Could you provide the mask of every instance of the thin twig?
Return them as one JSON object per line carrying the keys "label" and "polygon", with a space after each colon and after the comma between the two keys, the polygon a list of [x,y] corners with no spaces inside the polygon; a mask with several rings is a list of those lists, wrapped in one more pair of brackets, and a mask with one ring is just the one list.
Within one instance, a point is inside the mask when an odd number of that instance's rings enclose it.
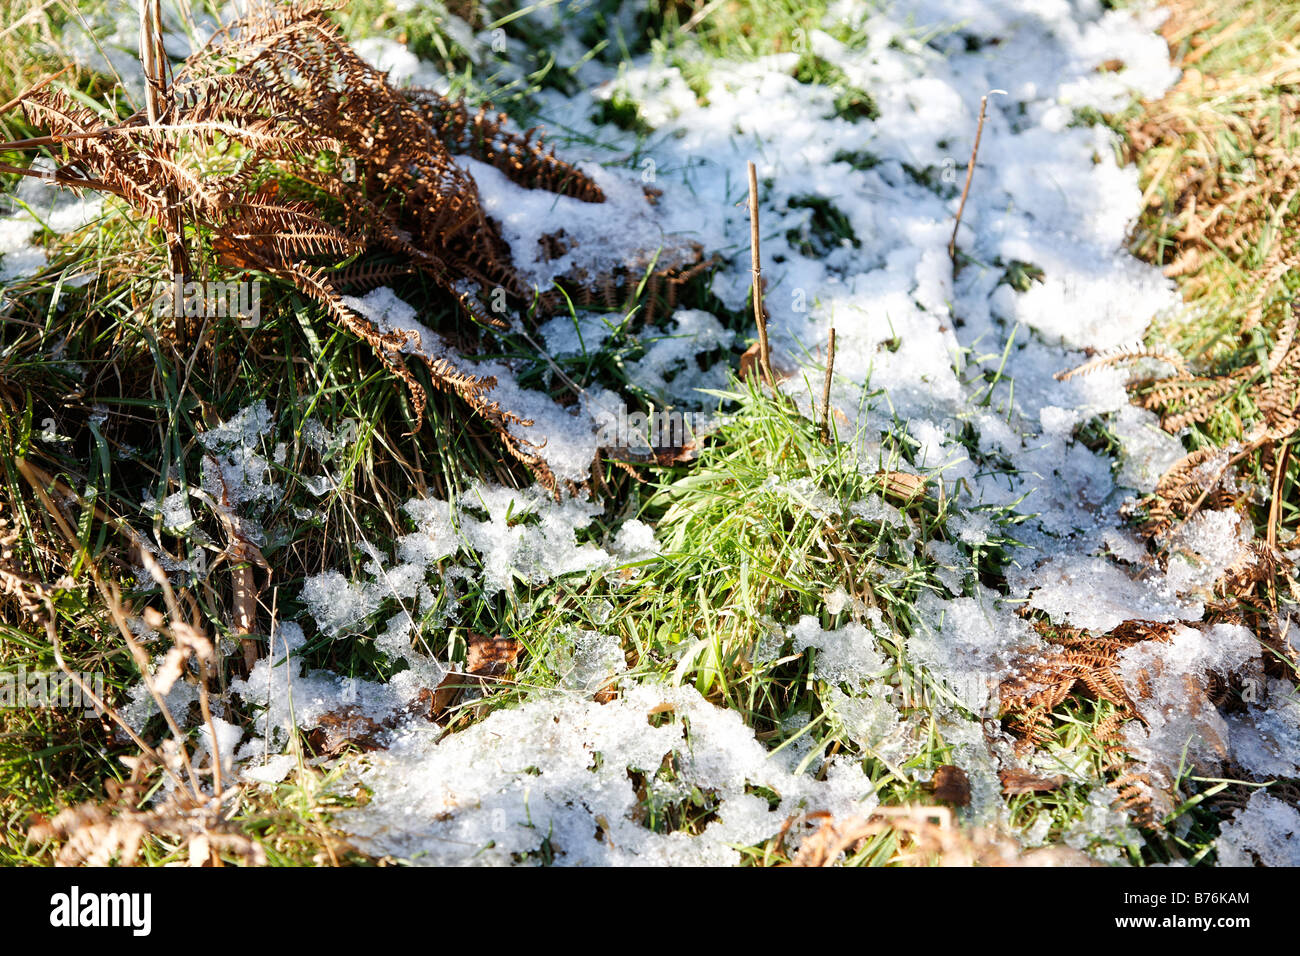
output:
{"label": "thin twig", "polygon": [[[152,679],[149,656],[135,639],[126,620],[117,590],[102,580],[97,564],[86,551],[85,547],[52,500],[35,472],[24,459],[15,459],[15,466],[31,487],[62,535],[69,544],[87,558],[86,565],[96,586],[104,597],[110,614],[127,644],[141,674],[142,679],[177,741],[183,740],[183,736],[164,698],[157,690]],[[182,745],[180,753],[193,792],[198,795],[201,791],[187,752]],[[148,551],[141,550],[142,559],[148,563]],[[130,732],[133,739],[138,739],[134,732]],[[67,669],[60,665],[67,674]],[[56,664],[58,659],[56,647]]]}
{"label": "thin twig", "polygon": [[1005,90],[996,89],[988,92],[981,99],[977,129],[968,166],[964,185],[948,249],[949,257],[955,264],[957,236],[973,177],[986,116],[986,109],[989,96],[996,94],[1007,95]]}
{"label": "thin twig", "polygon": [[821,418],[821,429],[823,440],[830,441],[830,405],[836,343],[836,329],[832,326],[829,331],[828,343],[826,357],[826,369],[822,395]]}
{"label": "thin twig", "polygon": [[[140,56],[145,76],[145,103],[148,122],[151,127],[158,127],[163,117],[170,110],[169,65],[163,42],[163,34],[159,0],[140,0],[141,27],[140,32]],[[184,223],[175,184],[169,183],[164,191],[162,215],[162,223],[167,235],[168,255],[171,274],[187,279],[190,273],[189,259],[184,244]],[[177,318],[177,336],[182,341],[186,340],[189,324]],[[165,148],[160,142],[159,149]]]}
{"label": "thin twig", "polygon": [[765,311],[763,304],[756,166],[751,160],[748,164],[749,210],[751,235],[752,294],[755,317],[758,332],[760,353],[759,358],[761,372],[769,387],[775,390],[774,377],[772,373]]}
{"label": "thin twig", "polygon": [[1274,462],[1275,472],[1268,519],[1266,540],[1269,548],[1276,548],[1278,526],[1281,514],[1282,497],[1281,496],[1283,479],[1287,468],[1290,450],[1290,441],[1282,443],[1281,447],[1274,450]]}
{"label": "thin twig", "polygon": [[69,64],[61,70],[37,82],[6,103],[0,106],[0,115],[6,113],[25,99],[37,92],[73,68],[76,64]]}

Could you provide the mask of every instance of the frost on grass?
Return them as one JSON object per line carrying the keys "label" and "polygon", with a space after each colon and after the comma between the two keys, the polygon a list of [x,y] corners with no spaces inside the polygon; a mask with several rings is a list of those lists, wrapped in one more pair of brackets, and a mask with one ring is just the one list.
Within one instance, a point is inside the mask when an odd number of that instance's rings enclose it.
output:
{"label": "frost on grass", "polygon": [[[754,845],[776,834],[789,814],[824,809],[838,815],[868,811],[875,803],[870,781],[852,764],[831,764],[824,782],[792,771],[779,756],[769,755],[736,713],[709,705],[693,689],[637,686],[607,705],[570,695],[540,695],[520,708],[498,711],[477,725],[438,742],[437,730],[413,730],[384,752],[371,755],[358,778],[372,793],[367,805],[340,818],[361,850],[430,865],[495,864],[549,860],[565,864],[721,865],[740,861],[734,846]],[[649,818],[636,790],[639,776],[662,815]],[[672,830],[672,824],[684,807],[700,811],[694,827]],[[780,798],[775,808],[757,787]]]}
{"label": "frost on grass", "polygon": [[[334,638],[367,632],[373,617],[386,606],[398,608],[389,619],[388,630],[378,638],[378,647],[394,659],[405,656],[417,625],[417,617],[435,605],[438,594],[456,589],[458,572],[437,573],[436,564],[456,557],[475,564],[477,576],[489,594],[512,588],[518,583],[538,585],[568,574],[596,571],[615,566],[620,559],[592,542],[578,542],[578,535],[603,508],[591,500],[570,497],[556,503],[539,485],[517,491],[478,482],[452,502],[435,499],[412,499],[403,506],[416,528],[396,541],[396,561],[388,558],[367,542],[363,576],[353,580],[334,570],[307,578],[301,596],[321,632]],[[621,531],[614,548],[637,556],[654,539],[639,522]]]}
{"label": "frost on grass", "polygon": [[[549,126],[572,133],[568,151],[611,199],[600,206],[520,188],[489,166],[464,158],[518,265],[542,288],[559,276],[603,273],[679,234],[725,255],[710,290],[728,311],[745,313],[750,283],[747,216],[737,184],[749,158],[758,162],[767,311],[776,355],[801,369],[784,388],[811,415],[804,377],[819,382],[828,328],[838,329],[833,421],[874,471],[883,432],[904,437],[912,460],[887,465],[938,482],[951,515],[946,540],[924,541],[905,515],[880,499],[854,504],[854,515],[902,529],[900,551],[937,561],[943,590],[920,600],[904,654],[928,683],[937,728],[971,778],[973,818],[996,817],[1006,741],[987,740],[980,718],[997,715],[996,688],[1043,645],[1012,607],[1022,600],[1057,623],[1103,633],[1129,620],[1180,624],[1171,643],[1137,647],[1123,662],[1124,678],[1141,684],[1144,723],[1130,729],[1145,765],[1171,777],[1186,746],[1211,758],[1223,751],[1255,769],[1284,768],[1297,722],[1282,687],[1226,719],[1205,698],[1205,673],[1251,673],[1260,656],[1239,629],[1196,631],[1208,581],[1239,557],[1249,532],[1229,514],[1209,514],[1178,531],[1167,568],[1152,567],[1116,513],[1126,494],[1144,490],[1179,447],[1128,404],[1121,371],[1056,381],[1084,352],[1138,340],[1153,317],[1178,301],[1171,281],[1125,252],[1126,229],[1141,200],[1135,171],[1117,166],[1111,134],[1080,111],[1121,109],[1133,95],[1156,96],[1177,77],[1146,13],[1102,12],[1100,5],[918,0],[869,6],[837,3],[822,29],[808,30],[809,50],[874,99],[877,118],[837,116],[834,90],[796,78],[797,53],[695,65],[709,92],[697,98],[677,66],[647,56],[618,72],[568,40],[553,52],[593,94],[540,90],[536,101]],[[554,859],[563,862],[731,862],[727,843],[760,841],[794,808],[845,810],[868,792],[856,767],[835,764],[821,785],[770,758],[737,717],[686,692],[638,685],[623,674],[624,696],[604,706],[572,693],[542,694],[434,744],[435,730],[406,732],[361,775],[374,798],[347,821],[366,850],[437,862]],[[302,595],[324,634],[366,634],[381,613],[380,650],[427,668],[409,648],[419,628],[450,624],[431,611],[470,574],[493,593],[654,554],[653,529],[628,521],[608,552],[579,540],[596,506],[480,486],[454,501],[408,503],[415,527],[390,558],[371,546],[356,580],[338,574],[309,579]],[[816,648],[816,674],[834,685],[825,700],[850,737],[891,761],[910,757],[916,734],[873,677],[884,659],[862,623],[825,631],[810,617],[793,628],[797,649]],[[624,365],[633,386],[682,405],[717,383],[736,336],[711,312],[683,310],[641,333],[645,352]],[[517,384],[514,368],[500,359],[473,368],[498,377],[498,400],[536,422],[515,434],[539,445],[556,477],[582,480],[621,398],[595,385],[568,409]],[[613,639],[585,631],[557,645],[557,670],[575,691],[620,673]],[[1134,837],[1106,790],[1094,787],[1085,817],[1066,833],[1067,843],[1106,854]],[[440,342],[389,289],[349,302],[384,331],[411,332],[407,347],[439,358]],[[954,271],[946,249],[981,93],[994,87],[974,185],[958,237],[961,268]],[[591,316],[556,318],[539,330],[547,350],[560,357],[600,348],[606,334]],[[1006,594],[987,589],[968,554],[997,546],[1008,552]],[[600,100],[630,100],[654,138],[600,124]],[[837,510],[811,489],[792,481],[771,487],[814,515]],[[640,168],[609,163],[619,153],[652,161],[659,204],[649,216]],[[325,675],[276,676],[301,685],[307,711],[336,688]],[[694,808],[697,833],[663,831],[663,823],[691,813],[645,818],[646,806]],[[1087,437],[1100,424],[1123,446],[1119,470]],[[399,51],[375,42],[371,55],[415,70]],[[748,782],[781,795],[778,812],[745,789]],[[544,6],[520,15],[554,27],[559,13]],[[999,517],[1012,509],[1022,517],[1009,544]],[[258,731],[274,737],[291,717],[278,711]],[[854,606],[846,592],[825,598],[832,615]],[[271,666],[249,679],[258,693],[271,689]],[[674,719],[649,721],[648,711],[672,702]],[[648,801],[638,800],[628,767],[646,783]],[[673,752],[676,777],[660,772]]]}

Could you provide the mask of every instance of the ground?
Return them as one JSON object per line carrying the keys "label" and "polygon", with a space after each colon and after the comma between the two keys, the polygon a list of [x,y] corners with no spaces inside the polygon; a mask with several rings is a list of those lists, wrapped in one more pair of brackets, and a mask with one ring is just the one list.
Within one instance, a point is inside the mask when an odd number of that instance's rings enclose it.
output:
{"label": "ground", "polygon": [[[278,863],[1295,865],[1300,859],[1300,720],[1292,623],[1296,461],[1294,279],[1296,4],[1032,2],[474,3],[362,0],[328,14],[381,96],[491,104],[506,117],[447,149],[454,189],[391,186],[428,158],[418,142],[385,169],[323,141],[289,155],[228,126],[204,141],[160,139],[192,181],[156,164],[133,189],[76,189],[23,171],[109,176],[147,133],[118,136],[112,160],[49,139],[42,98],[58,90],[100,124],[125,119],[146,101],[136,16],[92,0],[7,15],[0,41],[7,213],[0,227],[0,424],[3,428],[0,768],[4,862]],[[195,276],[221,283],[229,308],[185,311],[166,205],[203,211],[204,185],[244,163],[243,187],[281,220],[195,218],[180,235]],[[163,1],[161,41],[176,70],[235,10]],[[559,159],[516,170],[489,147],[539,126]],[[428,215],[469,195],[484,215],[470,240],[448,240]],[[38,700],[67,670],[79,679],[74,707]],[[299,255],[330,282],[328,295],[285,265]],[[755,303],[751,227],[757,222],[763,295]],[[383,207],[399,210],[406,233],[382,233]],[[462,271],[435,272],[428,248]]]}

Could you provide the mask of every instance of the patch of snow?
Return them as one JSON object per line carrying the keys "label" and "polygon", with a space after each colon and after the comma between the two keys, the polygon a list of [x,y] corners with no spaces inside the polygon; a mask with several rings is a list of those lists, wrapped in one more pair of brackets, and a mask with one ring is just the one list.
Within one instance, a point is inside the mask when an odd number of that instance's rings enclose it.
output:
{"label": "patch of snow", "polygon": [[1248,867],[1258,865],[1273,867],[1300,867],[1300,810],[1260,790],[1252,795],[1244,808],[1236,812],[1231,820],[1223,825],[1216,843],[1219,865],[1229,867]]}
{"label": "patch of snow", "polygon": [[[359,780],[373,793],[367,806],[340,814],[339,820],[363,852],[400,857],[422,865],[509,864],[547,853],[564,865],[721,865],[740,861],[734,846],[754,844],[774,835],[791,812],[825,810],[839,815],[868,812],[876,803],[870,782],[854,764],[832,764],[824,782],[793,772],[781,755],[770,755],[736,713],[707,703],[693,689],[635,685],[607,705],[563,695],[539,695],[517,709],[497,711],[480,723],[440,741],[436,730],[412,729],[385,751],[371,754]],[[638,815],[636,787],[629,772],[653,776],[668,755],[675,754],[677,776],[671,786],[655,781],[656,797],[670,803],[703,792],[716,804],[716,814],[699,835],[654,832]],[[763,786],[780,796],[780,806],[773,811],[765,798],[746,791]],[[667,719],[656,727],[651,718],[656,712]]]}

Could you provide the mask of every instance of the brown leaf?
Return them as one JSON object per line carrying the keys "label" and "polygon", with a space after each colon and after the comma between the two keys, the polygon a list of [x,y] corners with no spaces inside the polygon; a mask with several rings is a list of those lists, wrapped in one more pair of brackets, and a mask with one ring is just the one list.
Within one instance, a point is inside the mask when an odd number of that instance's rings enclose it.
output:
{"label": "brown leaf", "polygon": [[471,631],[467,633],[468,644],[466,666],[467,673],[477,677],[491,677],[503,675],[517,659],[521,646],[517,640],[498,636],[490,637]]}
{"label": "brown leaf", "polygon": [[1007,795],[1023,794],[1041,792],[1048,792],[1058,789],[1066,780],[1065,775],[1047,776],[1042,776],[1019,770],[1003,770],[998,773],[1002,784],[1002,792]]}
{"label": "brown leaf", "polygon": [[969,778],[965,771],[954,765],[941,765],[935,770],[931,783],[936,800],[956,806],[966,806],[970,804],[971,792]]}
{"label": "brown leaf", "polygon": [[[758,368],[760,349],[759,344],[756,342],[743,353],[740,359],[738,376],[741,380],[745,380],[749,375],[755,373]],[[773,360],[772,365],[772,374],[778,383],[789,378],[791,374],[789,370],[779,367]]]}
{"label": "brown leaf", "polygon": [[884,494],[888,497],[906,502],[926,493],[927,481],[924,477],[895,471],[885,472],[877,472],[877,477],[883,477],[885,484]]}
{"label": "brown leaf", "polygon": [[316,727],[307,734],[308,742],[317,753],[333,756],[341,752],[350,745],[365,751],[377,750],[381,746],[376,738],[384,727],[358,711],[357,707],[349,706],[320,716]]}
{"label": "brown leaf", "polygon": [[407,710],[432,721],[440,721],[457,702],[464,690],[472,686],[484,684],[484,679],[503,676],[517,660],[522,645],[514,638],[490,637],[469,630],[467,637],[466,671],[447,673],[434,690],[422,689]]}
{"label": "brown leaf", "polygon": [[433,723],[442,709],[438,705],[438,692],[443,687],[440,683],[438,690],[432,690],[428,688],[421,688],[413,699],[404,706],[398,714],[402,717],[416,717]]}

